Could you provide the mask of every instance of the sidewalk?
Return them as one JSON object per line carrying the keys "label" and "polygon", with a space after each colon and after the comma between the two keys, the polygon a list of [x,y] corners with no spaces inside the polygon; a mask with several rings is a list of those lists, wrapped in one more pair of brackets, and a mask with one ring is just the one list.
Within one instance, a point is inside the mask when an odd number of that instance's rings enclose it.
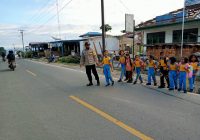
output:
{"label": "sidewalk", "polygon": [[[147,79],[147,75],[145,74],[141,74],[142,77],[144,82],[142,85],[143,86],[147,88],[148,88],[158,91],[167,95],[173,96],[183,100],[185,100],[193,103],[198,104],[200,105],[200,95],[198,94],[187,92],[189,93],[185,94],[182,92],[174,91],[170,91],[166,88],[162,89],[158,89],[157,85],[156,87],[151,85],[152,86],[146,86]],[[71,64],[55,63],[50,63],[43,61],[45,60],[39,59],[29,59],[33,61],[37,61],[39,62],[57,66],[64,67],[72,69],[79,70],[83,72],[85,72],[85,71],[84,67],[80,69],[80,66],[77,64]],[[112,73],[113,78],[117,81],[120,76],[120,71],[119,69],[115,69]],[[103,72],[102,68],[97,67],[97,72],[98,70],[99,75],[103,76]],[[160,80],[159,76],[156,76],[157,82],[159,86]],[[200,85],[199,81],[196,86],[197,87],[199,87]],[[135,77],[135,72],[134,75]]]}

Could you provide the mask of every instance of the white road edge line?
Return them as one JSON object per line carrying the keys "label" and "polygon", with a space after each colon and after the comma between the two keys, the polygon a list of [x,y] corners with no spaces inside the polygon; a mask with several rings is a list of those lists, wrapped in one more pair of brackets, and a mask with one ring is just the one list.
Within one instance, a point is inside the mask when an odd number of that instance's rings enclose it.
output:
{"label": "white road edge line", "polygon": [[34,73],[28,70],[25,71],[32,75],[36,77],[37,75]]}

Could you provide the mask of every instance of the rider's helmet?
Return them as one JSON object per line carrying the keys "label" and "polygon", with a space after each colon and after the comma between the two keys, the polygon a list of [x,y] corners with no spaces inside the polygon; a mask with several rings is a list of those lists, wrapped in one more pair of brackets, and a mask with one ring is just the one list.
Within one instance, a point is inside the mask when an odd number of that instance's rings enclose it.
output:
{"label": "rider's helmet", "polygon": [[13,50],[9,50],[9,54],[13,54],[14,53]]}

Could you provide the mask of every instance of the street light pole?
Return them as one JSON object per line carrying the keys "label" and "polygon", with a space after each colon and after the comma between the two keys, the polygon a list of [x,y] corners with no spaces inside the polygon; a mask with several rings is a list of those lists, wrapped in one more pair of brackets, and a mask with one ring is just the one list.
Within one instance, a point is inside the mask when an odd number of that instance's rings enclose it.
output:
{"label": "street light pole", "polygon": [[103,53],[105,50],[105,23],[104,10],[104,0],[101,0],[101,11],[102,25],[102,39]]}

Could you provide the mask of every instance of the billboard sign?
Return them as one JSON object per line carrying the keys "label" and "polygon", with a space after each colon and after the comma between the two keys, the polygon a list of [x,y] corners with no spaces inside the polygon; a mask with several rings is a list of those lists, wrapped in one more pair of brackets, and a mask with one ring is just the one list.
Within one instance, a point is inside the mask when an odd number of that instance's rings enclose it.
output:
{"label": "billboard sign", "polygon": [[190,5],[200,4],[200,0],[185,0],[185,6],[192,6]]}
{"label": "billboard sign", "polygon": [[134,32],[134,28],[135,24],[134,19],[134,15],[132,14],[125,14],[125,32],[127,33],[129,33],[132,32],[130,33]]}

